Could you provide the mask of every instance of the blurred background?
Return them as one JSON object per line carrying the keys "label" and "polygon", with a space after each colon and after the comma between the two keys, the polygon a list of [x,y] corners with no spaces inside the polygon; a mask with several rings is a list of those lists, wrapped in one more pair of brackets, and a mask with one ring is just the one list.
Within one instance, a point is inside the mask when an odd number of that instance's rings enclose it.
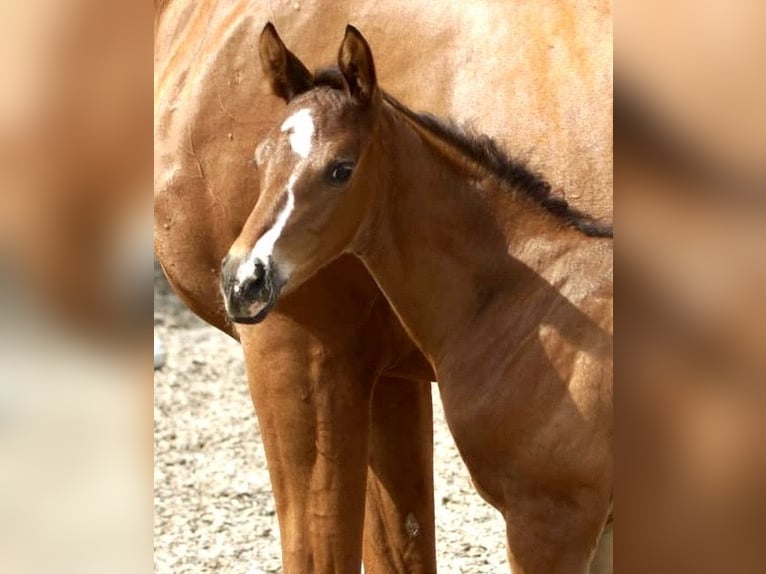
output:
{"label": "blurred background", "polygon": [[149,572],[152,567],[152,372],[150,364],[152,275],[152,8],[129,0],[32,0],[20,3],[0,2],[0,292],[0,559],[1,573],[49,572]]}
{"label": "blurred background", "polygon": [[766,572],[766,379],[766,169],[766,35],[766,5],[761,2],[688,1],[650,2],[618,2],[615,7],[615,201],[617,208],[617,331],[615,563],[619,572]]}
{"label": "blurred background", "polygon": [[[32,0],[0,6],[0,315],[0,571],[5,572],[88,572],[140,572],[152,569],[152,394],[149,352],[151,341],[152,14],[150,6],[124,0]],[[615,3],[615,190],[617,210],[617,428],[616,561],[618,572],[766,572],[766,306],[766,71],[766,4],[717,0],[661,2]]]}

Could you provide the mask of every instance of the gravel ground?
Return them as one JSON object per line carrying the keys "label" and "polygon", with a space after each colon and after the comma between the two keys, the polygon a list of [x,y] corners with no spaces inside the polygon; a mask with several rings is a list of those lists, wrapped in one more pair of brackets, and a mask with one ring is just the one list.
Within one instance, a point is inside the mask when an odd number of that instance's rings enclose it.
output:
{"label": "gravel ground", "polygon": [[[211,573],[234,574],[281,572],[278,524],[259,429],[249,396],[239,344],[195,317],[169,290],[164,279],[155,279],[154,332],[167,349],[167,364],[155,373],[154,427],[155,453],[154,473],[155,545],[155,574]],[[480,574],[507,571],[504,543],[504,524],[500,515],[480,498],[475,491],[446,426],[438,393],[434,384],[435,428],[435,494],[439,572]]]}

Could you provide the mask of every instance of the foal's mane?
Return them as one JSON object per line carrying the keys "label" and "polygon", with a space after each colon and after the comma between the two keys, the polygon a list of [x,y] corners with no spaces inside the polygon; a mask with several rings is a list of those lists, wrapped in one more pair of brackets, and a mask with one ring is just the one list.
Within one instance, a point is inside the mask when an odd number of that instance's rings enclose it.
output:
{"label": "foal's mane", "polygon": [[[386,92],[382,92],[384,101],[409,120],[426,131],[452,146],[473,162],[482,167],[514,189],[520,190],[541,207],[561,220],[568,225],[591,237],[613,237],[613,227],[573,207],[562,197],[553,193],[550,184],[520,161],[509,156],[493,138],[476,132],[467,126],[426,113],[415,113]],[[341,90],[345,90],[345,81],[338,68],[327,68],[317,71],[314,80],[314,86],[326,86]]]}

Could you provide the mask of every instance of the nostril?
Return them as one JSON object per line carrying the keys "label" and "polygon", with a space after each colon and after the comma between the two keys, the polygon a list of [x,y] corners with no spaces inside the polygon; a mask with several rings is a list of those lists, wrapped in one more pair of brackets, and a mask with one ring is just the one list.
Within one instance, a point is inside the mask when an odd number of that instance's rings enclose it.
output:
{"label": "nostril", "polygon": [[259,289],[262,287],[263,283],[263,277],[264,276],[260,275],[258,276],[254,276],[248,283],[248,290]]}
{"label": "nostril", "polygon": [[221,279],[223,290],[227,297],[230,304],[241,305],[261,300],[264,296],[264,290],[268,282],[268,269],[262,261],[257,259],[241,263],[233,258],[223,270]]}
{"label": "nostril", "polygon": [[265,269],[262,264],[256,263],[254,267],[253,274],[244,282],[243,289],[250,295],[254,295],[263,287],[265,276]]}
{"label": "nostril", "polygon": [[255,261],[250,275],[242,281],[235,284],[233,291],[234,296],[243,296],[248,299],[258,299],[264,286],[266,277],[266,269],[262,262]]}
{"label": "nostril", "polygon": [[262,284],[265,277],[265,266],[260,260],[256,260],[254,264],[253,275],[253,281],[260,285]]}
{"label": "nostril", "polygon": [[251,300],[256,298],[261,288],[261,281],[254,278],[249,278],[240,285],[238,285],[234,292],[235,296],[240,296],[246,299]]}

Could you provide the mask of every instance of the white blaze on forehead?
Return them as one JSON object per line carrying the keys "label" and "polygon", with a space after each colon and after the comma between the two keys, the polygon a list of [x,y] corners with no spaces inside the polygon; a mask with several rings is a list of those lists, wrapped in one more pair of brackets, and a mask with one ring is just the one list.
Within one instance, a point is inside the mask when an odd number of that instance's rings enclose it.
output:
{"label": "white blaze on forehead", "polygon": [[269,260],[272,256],[275,245],[281,234],[294,208],[295,202],[293,187],[297,178],[293,173],[289,179],[286,190],[287,196],[287,200],[284,207],[277,216],[276,220],[273,226],[262,235],[257,241],[245,261],[240,264],[236,274],[237,280],[242,283],[249,277],[255,273],[256,262],[259,261],[266,266]]}
{"label": "white blaze on forehead", "polygon": [[285,120],[279,129],[283,132],[289,130],[289,141],[292,148],[295,152],[303,158],[308,157],[311,147],[311,139],[314,132],[314,125],[309,109],[301,109]]}

